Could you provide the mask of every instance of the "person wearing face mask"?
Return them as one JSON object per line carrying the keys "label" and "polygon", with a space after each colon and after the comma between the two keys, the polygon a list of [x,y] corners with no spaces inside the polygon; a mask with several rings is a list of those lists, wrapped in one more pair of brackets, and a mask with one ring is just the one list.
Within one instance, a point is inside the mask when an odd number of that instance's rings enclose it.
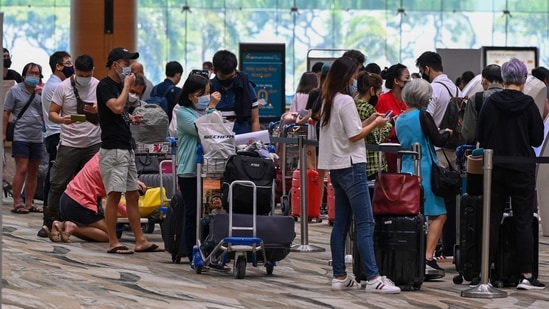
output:
{"label": "person wearing face mask", "polygon": [[8,49],[4,48],[3,49],[3,79],[4,81],[9,80],[15,80],[16,83],[19,83],[23,81],[22,77],[19,73],[14,70],[10,68],[12,64],[11,56]]}
{"label": "person wearing face mask", "polygon": [[178,182],[183,197],[184,211],[184,233],[186,250],[190,263],[192,260],[192,250],[193,246],[196,242],[196,229],[197,175],[196,165],[197,159],[196,148],[198,141],[198,134],[194,122],[198,118],[205,113],[213,112],[221,99],[221,94],[218,92],[213,92],[210,96],[210,84],[208,79],[200,75],[190,75],[185,82],[178,98],[177,102],[179,106],[176,113],[177,121],[177,133],[178,139],[177,160],[178,164],[177,168]]}
{"label": "person wearing face mask", "polygon": [[[375,104],[377,97],[381,92],[382,82],[382,77],[378,74],[370,73],[366,71],[360,71],[357,77],[357,93],[355,98],[355,102],[361,121],[364,121],[376,113]],[[382,172],[387,172],[387,163],[384,155],[381,158],[382,162],[379,162],[379,155],[377,151],[366,151],[367,158],[366,165],[368,180],[374,180],[378,173],[380,166]],[[385,125],[384,127],[374,129],[370,134],[366,135],[364,139],[366,144],[379,144],[385,140],[389,135],[393,126],[392,119],[390,119]]]}
{"label": "person wearing face mask", "polygon": [[[100,169],[107,196],[107,200],[104,213],[109,243],[107,252],[113,254],[131,254],[135,252],[153,252],[164,251],[159,246],[148,241],[141,228],[138,204],[139,199],[137,170],[135,163],[135,143],[131,135],[130,125],[137,125],[143,120],[128,113],[128,95],[135,82],[135,77],[130,68],[131,62],[139,57],[139,52],[129,52],[126,48],[116,47],[109,52],[106,66],[108,70],[107,76],[100,81],[96,88],[99,123],[101,130],[101,146],[99,156]],[[133,250],[122,244],[117,237],[116,229],[117,219],[117,211],[122,193],[125,194],[127,211],[129,223],[135,238],[135,246]]]}
{"label": "person wearing face mask", "polygon": [[[44,143],[49,156],[48,160],[49,164],[44,185],[44,199],[43,208],[44,212],[43,219],[43,225],[47,226],[51,229],[53,220],[57,218],[59,214],[50,212],[48,205],[48,199],[50,188],[50,171],[57,154],[57,148],[60,139],[61,125],[53,122],[49,120],[49,116],[50,104],[55,90],[63,80],[73,75],[74,71],[71,59],[71,55],[65,51],[56,51],[49,57],[49,64],[52,74],[46,82],[42,90],[41,98],[42,100],[42,111],[45,124],[45,138]],[[42,237],[48,237],[48,234],[43,229],[39,229],[37,236]]]}
{"label": "person wearing face mask", "polygon": [[[385,81],[385,86],[389,91],[380,95],[377,103],[375,106],[377,112],[385,114],[387,111],[391,110],[394,118],[395,119],[407,108],[402,98],[402,90],[407,82],[410,80],[410,73],[406,66],[399,63],[386,68],[381,72],[381,76]],[[388,172],[395,173],[397,169],[396,165],[397,161],[396,154],[392,153],[386,153],[385,155],[388,166]],[[392,128],[390,136],[383,142],[398,143],[398,140],[394,128]]]}
{"label": "person wearing face mask", "polygon": [[150,101],[148,100],[149,103],[154,103],[155,97],[164,97],[167,102],[164,104],[168,105],[164,107],[170,122],[172,119],[172,112],[176,103],[178,94],[182,89],[176,86],[181,80],[183,72],[183,67],[179,62],[175,61],[171,61],[166,64],[165,69],[166,79],[165,77],[164,81],[154,86],[151,91],[150,96]]}
{"label": "person wearing face mask", "polygon": [[227,120],[234,121],[233,131],[237,134],[248,133],[253,131],[257,131],[260,129],[258,105],[258,99],[255,92],[255,84],[251,81],[245,73],[236,70],[238,64],[237,59],[235,54],[226,50],[220,50],[214,54],[213,61],[215,76],[212,80],[212,90],[220,92],[222,97],[217,107],[222,113]]}
{"label": "person wearing face mask", "polygon": [[[43,152],[43,148],[41,96],[34,91],[39,82],[42,73],[39,65],[35,63],[27,63],[23,69],[23,73],[24,81],[14,86],[7,92],[4,103],[3,128],[3,142],[6,142],[6,136],[7,124],[11,116],[18,116],[28,102],[28,107],[20,116],[15,125],[13,141],[12,140],[11,154],[15,161],[15,165],[16,169],[12,185],[13,191],[14,207],[11,211],[18,214],[26,214],[30,212],[42,212],[42,209],[33,205],[33,200],[37,185],[38,169]],[[25,182],[25,202],[23,202],[21,194]]]}
{"label": "person wearing face mask", "polygon": [[[82,113],[79,109],[79,104],[87,112],[97,114],[96,88],[99,82],[93,75],[94,69],[94,61],[91,56],[84,54],[77,57],[74,64],[74,74],[70,75],[59,84],[53,94],[49,108],[48,119],[61,127],[59,144],[57,148],[57,154],[50,172],[50,191],[48,197],[48,212],[52,220],[60,220],[59,211],[60,198],[70,180],[99,150],[101,130],[99,126],[89,121],[75,121],[73,116]],[[44,230],[51,233],[52,223],[48,221]],[[64,75],[69,69],[62,69]],[[81,99],[78,103],[77,95]],[[68,62],[63,66],[67,67]]]}

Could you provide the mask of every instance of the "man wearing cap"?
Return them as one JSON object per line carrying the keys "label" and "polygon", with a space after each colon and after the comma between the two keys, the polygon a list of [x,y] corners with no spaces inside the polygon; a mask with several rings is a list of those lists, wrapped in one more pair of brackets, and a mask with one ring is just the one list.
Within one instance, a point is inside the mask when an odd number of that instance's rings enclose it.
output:
{"label": "man wearing cap", "polygon": [[106,67],[109,69],[106,77],[101,80],[97,87],[99,122],[101,129],[101,146],[99,154],[100,168],[107,195],[107,201],[105,209],[105,217],[109,241],[108,253],[123,254],[130,254],[134,252],[120,243],[116,235],[117,211],[117,206],[121,198],[121,194],[125,192],[126,203],[129,222],[135,237],[135,252],[149,252],[164,251],[157,246],[147,241],[141,229],[138,202],[139,197],[137,179],[137,172],[135,164],[134,143],[131,135],[130,124],[137,125],[143,120],[137,116],[132,116],[128,111],[128,94],[135,81],[135,77],[130,68],[131,62],[139,57],[138,52],[130,52],[126,49],[118,47],[110,50]]}

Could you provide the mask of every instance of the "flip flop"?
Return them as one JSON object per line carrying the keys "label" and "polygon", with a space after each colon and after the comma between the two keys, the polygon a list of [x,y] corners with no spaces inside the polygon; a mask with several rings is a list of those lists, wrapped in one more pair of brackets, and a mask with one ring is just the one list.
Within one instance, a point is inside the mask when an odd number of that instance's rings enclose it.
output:
{"label": "flip flop", "polygon": [[62,242],[67,243],[71,242],[69,238],[69,235],[63,230],[63,226],[60,225],[60,221],[59,223],[58,221],[53,223],[53,227],[60,233],[58,234]]}
{"label": "flip flop", "polygon": [[32,206],[28,208],[26,208],[27,211],[33,213],[43,213],[43,209],[39,208],[38,208],[33,205],[34,206]]}
{"label": "flip flop", "polygon": [[119,245],[121,246],[117,246],[108,250],[107,253],[116,254],[133,254],[134,252],[132,251],[127,247],[123,245]]}
{"label": "flip flop", "polygon": [[62,240],[60,236],[60,234],[52,234],[50,229],[49,229],[47,225],[43,225],[42,228],[47,234],[50,241],[55,242],[61,242]]}
{"label": "flip flop", "polygon": [[29,209],[28,211],[23,204],[18,204],[20,205],[13,206],[15,207],[11,209],[11,212],[17,214],[27,214],[29,213]]}
{"label": "flip flop", "polygon": [[145,253],[143,252],[162,252],[165,250],[160,248],[155,244],[151,244],[150,246],[144,249],[137,250],[136,248],[135,252]]}

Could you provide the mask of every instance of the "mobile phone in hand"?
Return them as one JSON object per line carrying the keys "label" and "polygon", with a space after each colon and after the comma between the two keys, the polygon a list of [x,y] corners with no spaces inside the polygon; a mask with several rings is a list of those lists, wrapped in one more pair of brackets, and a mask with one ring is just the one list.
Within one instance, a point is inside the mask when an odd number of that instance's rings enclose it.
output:
{"label": "mobile phone in hand", "polygon": [[388,118],[393,116],[393,111],[391,110],[389,110],[385,113],[384,118]]}

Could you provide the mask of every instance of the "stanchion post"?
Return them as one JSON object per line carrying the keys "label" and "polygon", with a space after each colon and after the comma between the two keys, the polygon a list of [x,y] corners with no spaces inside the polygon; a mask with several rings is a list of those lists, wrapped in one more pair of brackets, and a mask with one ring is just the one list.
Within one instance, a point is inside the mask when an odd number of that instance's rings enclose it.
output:
{"label": "stanchion post", "polygon": [[482,238],[481,282],[476,286],[467,290],[461,291],[461,297],[478,298],[502,298],[507,297],[507,292],[495,288],[489,283],[489,270],[490,226],[491,189],[492,181],[493,159],[493,149],[484,149],[483,184],[483,215]]}
{"label": "stanchion post", "polygon": [[300,181],[300,190],[301,226],[301,244],[292,247],[291,251],[310,252],[321,252],[325,251],[325,248],[313,245],[308,244],[308,208],[307,185],[307,175],[306,154],[305,135],[299,135],[298,139],[299,155]]}

